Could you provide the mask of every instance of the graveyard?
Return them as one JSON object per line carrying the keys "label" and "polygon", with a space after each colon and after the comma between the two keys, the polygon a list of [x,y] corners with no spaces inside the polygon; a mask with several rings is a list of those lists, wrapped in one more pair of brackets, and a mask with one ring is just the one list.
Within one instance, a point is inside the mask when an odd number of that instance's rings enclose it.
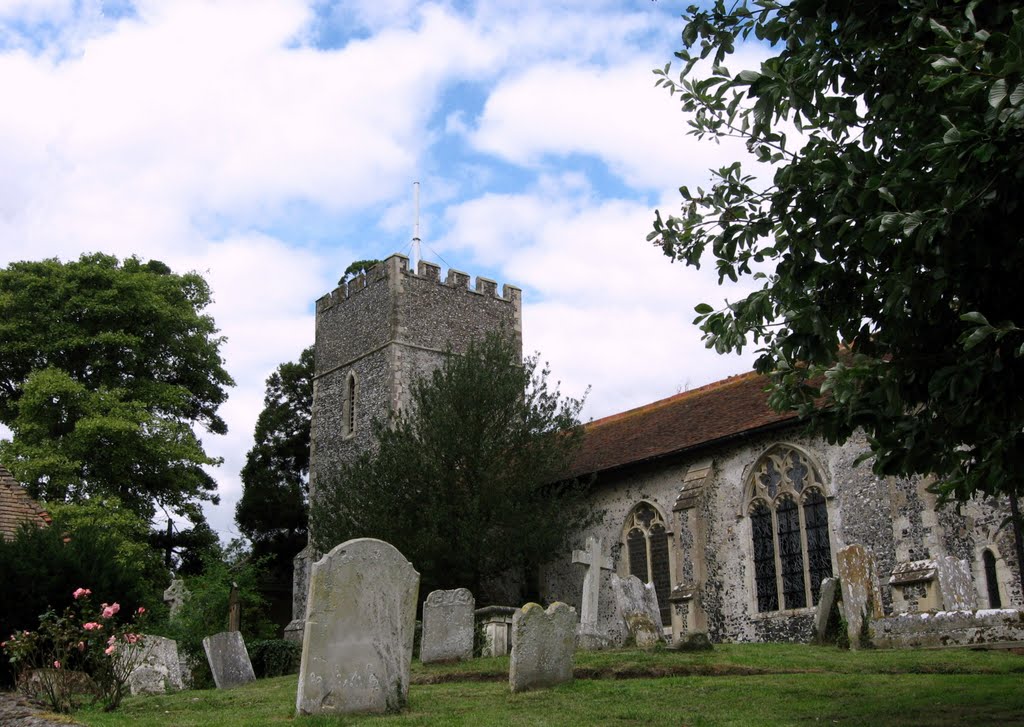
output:
{"label": "graveyard", "polygon": [[1024,697],[1020,693],[1024,655],[994,650],[889,650],[851,651],[797,644],[722,644],[707,652],[682,653],[667,649],[576,652],[573,682],[550,688],[512,694],[508,685],[509,657],[490,657],[455,663],[425,665],[413,660],[407,706],[401,713],[377,716],[295,717],[296,675],[262,680],[229,690],[184,691],[173,694],[127,698],[118,713],[89,709],[74,714],[75,721],[93,727],[237,726],[261,724],[336,725],[660,725],[913,724],[917,725],[1012,724],[1024,722]]}

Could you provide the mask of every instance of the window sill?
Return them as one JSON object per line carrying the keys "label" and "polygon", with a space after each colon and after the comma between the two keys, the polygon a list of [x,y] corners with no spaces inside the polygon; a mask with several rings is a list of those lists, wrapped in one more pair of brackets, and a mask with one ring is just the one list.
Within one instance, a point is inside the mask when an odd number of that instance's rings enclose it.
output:
{"label": "window sill", "polygon": [[759,620],[767,620],[787,618],[809,615],[814,615],[818,609],[815,605],[811,607],[807,607],[766,612],[755,612],[751,618]]}

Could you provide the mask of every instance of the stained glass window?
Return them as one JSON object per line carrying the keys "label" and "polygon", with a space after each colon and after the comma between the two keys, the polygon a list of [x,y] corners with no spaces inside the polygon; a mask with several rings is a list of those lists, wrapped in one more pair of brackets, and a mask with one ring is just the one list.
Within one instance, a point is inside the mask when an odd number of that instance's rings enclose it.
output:
{"label": "stained glass window", "polygon": [[651,574],[658,599],[663,625],[668,625],[671,621],[671,605],[669,599],[671,590],[669,558],[668,536],[664,526],[656,523],[650,530],[649,539],[651,558]]}
{"label": "stained glass window", "polygon": [[758,611],[805,608],[818,602],[822,579],[832,575],[831,550],[825,487],[817,470],[806,454],[793,447],[778,444],[766,452],[755,465],[749,487],[751,502],[748,511],[750,517]]}

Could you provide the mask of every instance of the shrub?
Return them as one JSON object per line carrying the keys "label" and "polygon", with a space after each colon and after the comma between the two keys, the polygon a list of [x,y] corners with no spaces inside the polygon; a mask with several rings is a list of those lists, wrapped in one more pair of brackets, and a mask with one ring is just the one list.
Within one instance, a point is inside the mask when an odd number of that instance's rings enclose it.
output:
{"label": "shrub", "polygon": [[301,656],[301,644],[281,639],[257,639],[246,645],[254,671],[257,678],[273,677],[296,673],[299,668]]}

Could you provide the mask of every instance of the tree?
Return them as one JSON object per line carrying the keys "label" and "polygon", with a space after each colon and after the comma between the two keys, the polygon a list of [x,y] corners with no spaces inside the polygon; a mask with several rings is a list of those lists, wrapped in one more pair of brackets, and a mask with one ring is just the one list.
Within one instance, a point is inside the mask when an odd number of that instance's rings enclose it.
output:
{"label": "tree", "polygon": [[374,259],[369,259],[365,260],[359,260],[355,261],[348,266],[337,283],[340,285],[359,275],[364,275],[372,268],[380,262],[380,260]]}
{"label": "tree", "polygon": [[[774,166],[770,181],[744,174],[738,161],[717,171],[710,190],[681,188],[682,215],[656,219],[650,236],[672,259],[699,267],[710,247],[721,282],[751,275],[762,287],[717,311],[703,303],[696,310],[708,346],[722,352],[742,349],[749,338],[760,346],[755,368],[773,377],[772,405],[799,409],[829,441],[842,441],[859,429],[867,434],[876,473],[888,475],[938,475],[934,490],[944,499],[967,500],[975,494],[1017,496],[1024,455],[1024,301],[1018,292],[1024,255],[1020,218],[1024,173],[1024,15],[1015,2],[916,0],[873,3],[752,0],[727,9],[720,0],[709,10],[689,7],[679,56],[684,65],[678,81],[669,78],[669,66],[656,70],[657,83],[678,94],[698,138],[742,137],[754,158]],[[738,42],[752,37],[770,45],[773,53],[759,68],[733,73],[723,64]],[[711,76],[698,76],[696,63],[712,58]]]}
{"label": "tree", "polygon": [[220,463],[206,453],[192,426],[199,424],[214,433],[225,433],[226,425],[216,412],[233,382],[221,364],[219,335],[211,317],[200,312],[211,302],[210,289],[198,273],[175,274],[162,262],[91,254],[66,264],[54,259],[37,262],[17,262],[0,271],[0,420],[13,431],[13,440],[0,445],[0,456],[34,496],[52,501],[80,501],[90,496],[113,495],[148,520],[158,506],[195,518],[200,516],[198,500],[217,501],[215,481],[202,467]]}
{"label": "tree", "polygon": [[254,554],[259,557],[271,555],[275,565],[283,567],[290,573],[291,560],[306,544],[308,474],[310,457],[310,431],[314,356],[312,345],[302,352],[297,362],[282,363],[267,379],[264,407],[257,420],[254,437],[255,445],[248,453],[241,474],[243,494],[236,507],[236,521],[242,533],[252,541]]}
{"label": "tree", "polygon": [[577,418],[583,402],[561,397],[557,389],[548,389],[546,367],[538,371],[535,357],[518,363],[513,346],[500,334],[492,334],[470,345],[463,356],[449,354],[443,366],[412,385],[410,409],[396,412],[389,422],[375,422],[374,433],[380,448],[363,454],[332,479],[319,478],[311,509],[311,528],[317,547],[324,550],[353,537],[377,537],[395,545],[420,571],[424,593],[437,588],[467,587],[485,601],[494,579],[518,580],[529,594],[537,567],[566,546],[567,538],[596,517],[585,505],[583,483],[563,479],[583,433]]}

